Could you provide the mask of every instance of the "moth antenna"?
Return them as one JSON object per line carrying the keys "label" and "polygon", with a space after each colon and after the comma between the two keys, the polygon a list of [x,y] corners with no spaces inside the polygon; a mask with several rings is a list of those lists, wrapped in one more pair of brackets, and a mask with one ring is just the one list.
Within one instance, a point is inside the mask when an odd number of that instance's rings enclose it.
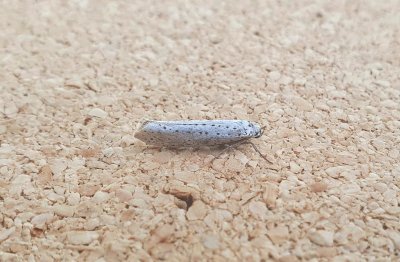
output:
{"label": "moth antenna", "polygon": [[271,161],[266,158],[266,156],[264,156],[256,146],[256,144],[255,146],[252,142],[248,141],[244,141],[246,142],[243,142],[243,144],[250,144],[253,148],[262,158],[268,162],[268,163],[273,164]]}
{"label": "moth antenna", "polygon": [[261,127],[261,134],[262,136],[264,132],[267,127],[266,125],[265,125]]}

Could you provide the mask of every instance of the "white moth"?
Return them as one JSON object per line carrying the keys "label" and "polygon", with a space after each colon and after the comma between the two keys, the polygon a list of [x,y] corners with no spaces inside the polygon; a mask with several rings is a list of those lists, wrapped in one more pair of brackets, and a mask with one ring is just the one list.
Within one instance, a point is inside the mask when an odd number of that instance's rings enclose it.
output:
{"label": "white moth", "polygon": [[245,120],[190,120],[186,121],[148,121],[144,122],[134,136],[149,145],[164,147],[194,147],[207,146],[230,145],[246,141],[251,138],[257,138],[262,135],[262,131],[259,125]]}

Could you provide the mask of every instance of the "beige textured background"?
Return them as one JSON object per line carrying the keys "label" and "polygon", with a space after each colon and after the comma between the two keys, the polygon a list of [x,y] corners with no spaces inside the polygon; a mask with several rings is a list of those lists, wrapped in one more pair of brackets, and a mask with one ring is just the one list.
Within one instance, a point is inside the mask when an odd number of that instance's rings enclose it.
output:
{"label": "beige textured background", "polygon": [[[127,261],[156,259],[201,261],[205,260],[256,261],[330,261],[397,260],[400,252],[400,160],[400,14],[400,1],[77,1],[9,1],[0,1],[0,251],[0,261]],[[247,145],[229,151],[213,163],[209,163],[217,151],[177,151],[150,149],[132,136],[136,127],[142,119],[215,119],[219,118],[249,119],[268,126],[264,136],[253,141],[274,164],[267,163]]]}

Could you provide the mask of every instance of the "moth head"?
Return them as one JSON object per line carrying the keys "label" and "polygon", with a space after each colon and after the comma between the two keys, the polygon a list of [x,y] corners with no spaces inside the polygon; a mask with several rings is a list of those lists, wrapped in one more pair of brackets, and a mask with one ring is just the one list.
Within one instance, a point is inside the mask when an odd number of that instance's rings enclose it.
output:
{"label": "moth head", "polygon": [[260,128],[260,126],[256,124],[252,124],[253,126],[254,134],[254,138],[258,138],[259,137],[263,134],[264,128]]}

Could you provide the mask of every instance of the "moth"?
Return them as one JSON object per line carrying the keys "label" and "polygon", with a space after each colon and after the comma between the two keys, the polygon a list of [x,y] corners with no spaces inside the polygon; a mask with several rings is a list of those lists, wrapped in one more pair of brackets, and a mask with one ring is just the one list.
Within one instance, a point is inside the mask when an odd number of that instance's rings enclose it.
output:
{"label": "moth", "polygon": [[259,124],[244,120],[188,120],[186,121],[147,121],[142,124],[134,136],[138,139],[149,145],[171,148],[214,146],[230,146],[245,143],[250,143],[253,147],[262,157],[268,161],[251,142],[247,140],[260,137],[263,133]]}

